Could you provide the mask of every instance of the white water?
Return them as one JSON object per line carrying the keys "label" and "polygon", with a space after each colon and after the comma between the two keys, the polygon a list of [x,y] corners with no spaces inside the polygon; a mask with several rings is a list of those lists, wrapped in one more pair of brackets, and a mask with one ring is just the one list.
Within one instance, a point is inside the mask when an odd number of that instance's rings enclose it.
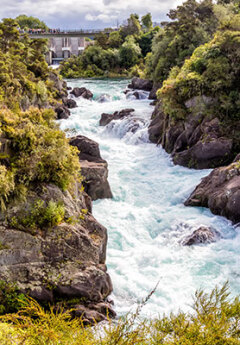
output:
{"label": "white water", "polygon": [[[228,280],[233,295],[240,294],[240,229],[231,225],[225,218],[213,215],[208,209],[185,207],[183,203],[202,177],[208,174],[209,170],[196,171],[173,165],[169,156],[162,149],[148,142],[147,127],[153,108],[148,100],[134,100],[132,96],[127,99],[123,92],[127,84],[126,80],[76,80],[68,82],[70,86],[85,86],[94,93],[94,101],[78,99],[78,108],[72,110],[72,114],[69,119],[61,121],[61,128],[70,130],[69,135],[82,134],[100,143],[102,157],[109,162],[109,180],[114,197],[113,199],[100,200],[94,203],[93,213],[97,220],[107,227],[109,236],[107,256],[107,263],[114,287],[113,297],[118,315],[129,311],[159,283],[157,290],[143,310],[144,315],[152,316],[180,309],[189,310],[196,289],[203,288],[207,291]],[[201,225],[212,226],[221,233],[222,239],[215,243],[190,247],[185,247],[180,244],[181,240]],[[112,112],[125,108],[136,108],[134,116],[139,118],[140,128],[134,133],[126,131],[133,125],[129,119],[115,121],[106,128],[98,125],[101,113]],[[98,97],[105,93],[111,95],[111,101],[104,103],[97,102]]]}

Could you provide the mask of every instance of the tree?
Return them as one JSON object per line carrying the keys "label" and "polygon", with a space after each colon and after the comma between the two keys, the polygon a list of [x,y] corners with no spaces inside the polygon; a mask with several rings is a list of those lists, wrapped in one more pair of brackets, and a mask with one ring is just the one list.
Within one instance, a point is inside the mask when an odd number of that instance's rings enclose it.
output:
{"label": "tree", "polygon": [[141,21],[143,30],[148,32],[149,31],[152,29],[152,18],[151,13],[147,13],[146,15],[142,16]]}
{"label": "tree", "polygon": [[101,32],[97,34],[95,40],[96,44],[102,48],[105,49],[107,49],[108,45],[108,35],[102,32]]}
{"label": "tree", "polygon": [[127,20],[127,25],[121,27],[120,32],[120,34],[124,40],[127,36],[129,36],[134,35],[135,37],[140,36],[141,32],[141,26],[140,24],[138,15],[134,14],[131,14],[129,18]]}
{"label": "tree", "polygon": [[127,68],[134,66],[139,60],[139,58],[141,54],[141,50],[139,46],[135,41],[133,36],[129,36],[128,38],[123,44],[119,51],[120,59],[120,63],[122,67]]}
{"label": "tree", "polygon": [[42,21],[37,18],[36,18],[32,16],[28,16],[24,14],[21,15],[20,15],[15,19],[18,23],[18,24],[21,29],[42,29],[47,31],[48,29],[47,25]]}
{"label": "tree", "polygon": [[147,53],[151,52],[152,48],[152,42],[155,35],[159,32],[160,28],[158,26],[156,27],[150,31],[143,34],[139,40],[139,45],[141,49],[143,57],[144,55],[144,58],[147,54]]}
{"label": "tree", "polygon": [[12,47],[16,47],[16,45],[20,35],[19,36],[18,26],[17,22],[14,20],[10,18],[5,18],[0,24],[0,48],[4,53]]}
{"label": "tree", "polygon": [[108,39],[108,44],[110,48],[119,48],[123,42],[122,38],[119,32],[120,31],[113,31],[115,32],[111,32]]}

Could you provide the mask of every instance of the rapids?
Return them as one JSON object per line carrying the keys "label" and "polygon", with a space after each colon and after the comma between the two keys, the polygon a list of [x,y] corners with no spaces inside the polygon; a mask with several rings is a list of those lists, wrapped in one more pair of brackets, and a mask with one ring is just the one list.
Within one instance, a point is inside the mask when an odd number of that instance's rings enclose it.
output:
{"label": "rapids", "polygon": [[[93,102],[81,98],[77,99],[78,107],[71,110],[71,116],[66,120],[60,120],[60,127],[67,131],[69,137],[80,133],[100,143],[101,156],[109,162],[109,181],[114,196],[112,200],[107,199],[94,202],[93,213],[97,220],[108,228],[108,243],[107,260],[108,270],[113,282],[114,290],[112,297],[115,303],[116,312],[120,315],[134,309],[137,303],[147,296],[159,281],[158,288],[142,311],[144,316],[151,316],[181,309],[185,311],[191,309],[192,297],[196,289],[203,288],[207,291],[228,280],[233,295],[240,294],[240,229],[224,218],[212,214],[208,209],[185,207],[183,202],[198,183],[210,170],[199,171],[173,165],[170,157],[162,148],[148,142],[147,129],[153,108],[144,95],[138,100],[130,95],[126,96],[123,92],[129,80],[81,79],[68,81],[69,87],[84,86],[92,91],[94,95]],[[217,243],[187,247],[181,246],[181,240],[201,225],[212,226],[221,233],[222,237]],[[135,108],[134,119],[129,118],[112,122],[106,127],[98,126],[101,113],[113,112],[126,108]]]}

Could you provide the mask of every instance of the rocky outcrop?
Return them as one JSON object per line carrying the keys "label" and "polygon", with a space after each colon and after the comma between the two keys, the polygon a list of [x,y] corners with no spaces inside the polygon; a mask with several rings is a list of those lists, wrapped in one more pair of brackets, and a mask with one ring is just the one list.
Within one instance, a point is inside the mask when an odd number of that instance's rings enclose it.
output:
{"label": "rocky outcrop", "polygon": [[127,86],[132,89],[136,89],[148,91],[151,91],[153,87],[153,82],[149,80],[145,79],[137,78],[139,77],[134,77],[131,82],[132,83]]}
{"label": "rocky outcrop", "polygon": [[[3,246],[0,252],[0,279],[8,282],[17,283],[18,289],[41,302],[48,302],[56,304],[60,300],[66,306],[79,310],[80,304],[90,312],[84,314],[84,318],[90,322],[94,320],[91,318],[97,315],[95,311],[100,314],[97,319],[105,319],[108,306],[111,311],[113,307],[107,303],[107,296],[112,292],[112,284],[105,265],[107,238],[107,230],[94,219],[89,209],[89,197],[84,193],[80,192],[78,186],[70,192],[64,192],[54,185],[43,184],[28,192],[27,201],[9,206],[5,215],[1,214],[0,233],[0,241]],[[59,202],[64,206],[65,212],[64,221],[59,225],[50,228],[36,229],[34,234],[27,228],[19,230],[17,226],[10,226],[5,219],[11,220],[22,216],[22,212],[27,210],[38,200]]]}
{"label": "rocky outcrop", "polygon": [[185,203],[186,206],[198,206],[207,207],[215,214],[227,217],[229,219],[235,223],[240,222],[240,162],[238,161],[226,167],[222,167],[214,169],[207,177],[203,178],[201,182],[195,189]]}
{"label": "rocky outcrop", "polygon": [[68,108],[73,109],[71,108],[76,108],[77,106],[77,104],[75,100],[74,99],[64,98],[63,97],[63,101],[62,99],[64,105]]}
{"label": "rocky outcrop", "polygon": [[67,119],[71,114],[69,110],[65,105],[60,104],[58,105],[54,108],[54,110],[57,116],[57,119]]}
{"label": "rocky outcrop", "polygon": [[188,115],[183,119],[171,118],[165,114],[162,108],[161,102],[159,101],[153,113],[151,122],[149,128],[149,140],[155,143],[161,144],[166,151],[172,155],[174,163],[188,167],[197,169],[212,168],[227,164],[233,160],[234,145],[230,134],[222,124],[219,118],[212,114],[204,115],[203,108],[213,104],[215,100],[204,96],[200,97],[195,97],[184,104],[188,110]]}
{"label": "rocky outcrop", "polygon": [[220,236],[219,232],[212,228],[201,226],[201,227],[197,229],[190,235],[185,238],[182,242],[183,245],[185,246],[189,246],[199,244],[206,244],[211,243],[217,241],[220,237]]}
{"label": "rocky outcrop", "polygon": [[120,111],[117,111],[112,114],[103,113],[99,122],[100,126],[104,126],[111,122],[113,120],[117,120],[122,119],[127,116],[131,115],[135,110],[131,108],[129,109],[124,109]]}
{"label": "rocky outcrop", "polygon": [[54,72],[55,71],[50,71],[49,75],[49,79],[53,84],[56,91],[56,98],[63,99],[61,98],[67,97],[67,86],[66,82],[59,77],[58,73]]}
{"label": "rocky outcrop", "polygon": [[157,92],[159,88],[161,88],[162,85],[159,83],[155,83],[152,88],[149,95],[149,99],[152,100],[157,100]]}
{"label": "rocky outcrop", "polygon": [[93,95],[92,92],[84,87],[78,88],[80,87],[76,87],[69,93],[72,94],[76,97],[80,97],[80,96],[86,99],[92,99]]}
{"label": "rocky outcrop", "polygon": [[101,158],[100,152],[98,143],[86,137],[80,135],[70,139],[70,145],[77,147],[80,151],[79,156],[81,167],[81,173],[84,178],[83,183],[84,188],[88,195],[94,200],[106,198],[112,198],[112,194],[110,186],[108,182],[108,165],[106,161]]}

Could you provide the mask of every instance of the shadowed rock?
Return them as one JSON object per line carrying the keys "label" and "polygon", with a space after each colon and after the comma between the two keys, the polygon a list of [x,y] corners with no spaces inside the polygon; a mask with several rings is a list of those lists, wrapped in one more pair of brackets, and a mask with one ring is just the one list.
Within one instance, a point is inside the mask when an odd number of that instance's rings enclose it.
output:
{"label": "shadowed rock", "polygon": [[69,93],[72,94],[76,97],[80,97],[80,96],[87,99],[92,99],[93,95],[92,92],[84,87],[78,88],[80,87],[76,87]]}
{"label": "shadowed rock", "polygon": [[77,106],[77,104],[75,100],[67,98],[63,98],[63,103],[66,107],[71,109],[72,108],[76,108]]}
{"label": "shadowed rock", "polygon": [[101,126],[104,126],[111,122],[112,120],[116,120],[121,119],[132,114],[135,110],[131,108],[129,109],[124,109],[120,111],[117,111],[112,114],[103,113],[99,122],[100,127]]}
{"label": "shadowed rock", "polygon": [[215,214],[219,215],[224,216],[236,223],[240,222],[240,165],[239,161],[234,163],[233,163],[226,167],[222,167],[214,169],[207,177],[203,178],[199,185],[195,189],[185,203],[186,206],[198,206],[207,207]]}
{"label": "shadowed rock", "polygon": [[151,91],[153,86],[153,82],[149,80],[143,79],[136,77],[134,77],[131,82],[132,83],[128,85],[129,88],[143,90],[147,91]]}
{"label": "shadowed rock", "polygon": [[81,167],[81,173],[84,178],[83,185],[88,195],[94,200],[106,198],[112,198],[112,194],[110,186],[108,182],[108,165],[106,161],[101,158],[100,152],[98,143],[84,136],[79,135],[70,139],[70,145],[77,147],[80,151],[79,156]]}
{"label": "shadowed rock", "polygon": [[58,105],[58,106],[54,108],[56,109],[54,109],[57,115],[57,119],[67,119],[71,114],[68,108],[64,105]]}

